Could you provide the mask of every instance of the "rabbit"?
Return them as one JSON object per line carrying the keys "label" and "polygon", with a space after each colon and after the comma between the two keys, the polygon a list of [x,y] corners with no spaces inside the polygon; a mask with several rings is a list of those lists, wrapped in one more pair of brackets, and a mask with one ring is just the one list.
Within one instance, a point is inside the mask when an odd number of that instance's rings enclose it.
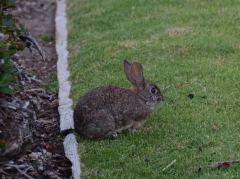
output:
{"label": "rabbit", "polygon": [[136,62],[131,64],[126,60],[124,60],[124,69],[126,76],[127,80],[131,83],[133,87],[131,89],[127,89],[109,86],[105,86],[96,88],[92,90],[85,95],[81,97],[74,110],[74,119],[75,131],[84,137],[92,139],[116,138],[118,134],[124,131],[138,131],[143,125],[146,119],[153,109],[156,104],[164,100],[160,90],[157,86],[145,80],[143,74],[143,69],[141,64]]}

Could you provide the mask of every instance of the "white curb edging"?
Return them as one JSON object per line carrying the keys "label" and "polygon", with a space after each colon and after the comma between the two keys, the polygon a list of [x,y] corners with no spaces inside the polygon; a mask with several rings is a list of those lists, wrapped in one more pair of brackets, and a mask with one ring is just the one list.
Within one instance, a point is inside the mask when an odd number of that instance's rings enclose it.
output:
{"label": "white curb edging", "polygon": [[69,158],[72,163],[72,168],[73,178],[76,179],[80,179],[81,173],[80,167],[80,163],[77,149],[78,147],[78,146],[75,135],[73,134],[69,134],[65,137],[64,144],[65,154],[67,158]]}
{"label": "white curb edging", "polygon": [[69,75],[68,66],[68,62],[67,57],[68,59],[67,42],[67,26],[66,11],[65,13],[66,7],[65,0],[57,0],[56,19],[55,17],[56,27],[56,49],[58,57],[57,68],[57,73],[59,85],[59,111],[61,119],[61,123],[60,126],[61,130],[69,129],[70,128],[74,128],[72,119],[73,117],[73,113],[71,108],[72,104],[72,100],[69,98],[70,90],[70,83],[68,80]]}
{"label": "white curb edging", "polygon": [[[73,115],[73,111],[71,107],[72,105],[72,101],[69,97],[70,91],[71,86],[68,80],[69,76],[68,66],[68,62],[67,39],[67,29],[66,6],[66,0],[56,0],[56,4],[57,4],[55,21],[56,27],[56,50],[58,58],[57,65],[57,72],[59,87],[59,106],[58,108],[60,116],[60,130],[63,131],[69,129],[74,129]],[[66,157],[72,162],[72,171],[74,179],[80,179],[81,172],[80,167],[80,162],[77,147],[77,143],[76,138],[74,134],[68,134],[64,140],[64,148]]]}

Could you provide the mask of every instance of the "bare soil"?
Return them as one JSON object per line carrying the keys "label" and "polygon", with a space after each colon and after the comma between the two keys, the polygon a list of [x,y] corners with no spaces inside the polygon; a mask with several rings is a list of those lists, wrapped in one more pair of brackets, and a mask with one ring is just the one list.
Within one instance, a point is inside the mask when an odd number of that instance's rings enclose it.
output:
{"label": "bare soil", "polygon": [[47,86],[52,75],[56,74],[56,64],[57,58],[55,48],[55,21],[54,23],[56,5],[54,0],[17,0],[17,6],[15,12],[19,26],[25,27],[38,42],[48,58],[44,62],[39,54],[35,52],[31,52],[27,49],[17,54],[13,59],[18,77],[17,82],[13,86],[16,90],[15,95],[4,95],[0,96],[0,178],[72,178],[71,169],[71,162],[64,156],[63,141],[60,134],[59,126],[58,99],[56,94],[47,90]]}

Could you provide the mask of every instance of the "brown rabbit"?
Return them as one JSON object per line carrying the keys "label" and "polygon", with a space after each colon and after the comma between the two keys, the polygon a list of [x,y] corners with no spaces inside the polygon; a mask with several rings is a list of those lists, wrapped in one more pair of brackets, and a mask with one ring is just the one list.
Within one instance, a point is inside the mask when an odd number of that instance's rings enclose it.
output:
{"label": "brown rabbit", "polygon": [[127,130],[134,131],[142,127],[147,117],[150,113],[156,103],[163,101],[163,97],[159,89],[156,85],[150,83],[144,79],[142,65],[136,62],[131,64],[125,60],[124,63],[124,70],[127,78],[131,83],[134,87],[131,89],[126,89],[115,87],[109,86],[99,87],[89,92],[85,95],[81,97],[74,111],[74,119],[76,132],[85,137],[97,139],[97,138],[101,138],[116,137],[118,133],[122,132],[123,130]]}

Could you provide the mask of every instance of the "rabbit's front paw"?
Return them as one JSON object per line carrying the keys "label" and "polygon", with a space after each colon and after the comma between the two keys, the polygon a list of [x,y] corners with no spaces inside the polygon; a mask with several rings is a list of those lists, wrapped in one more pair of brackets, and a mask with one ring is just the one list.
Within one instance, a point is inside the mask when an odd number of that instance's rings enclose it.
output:
{"label": "rabbit's front paw", "polygon": [[140,128],[129,128],[128,131],[132,133],[136,133],[140,131]]}
{"label": "rabbit's front paw", "polygon": [[107,138],[112,139],[116,139],[118,136],[117,132],[109,132],[106,136]]}

